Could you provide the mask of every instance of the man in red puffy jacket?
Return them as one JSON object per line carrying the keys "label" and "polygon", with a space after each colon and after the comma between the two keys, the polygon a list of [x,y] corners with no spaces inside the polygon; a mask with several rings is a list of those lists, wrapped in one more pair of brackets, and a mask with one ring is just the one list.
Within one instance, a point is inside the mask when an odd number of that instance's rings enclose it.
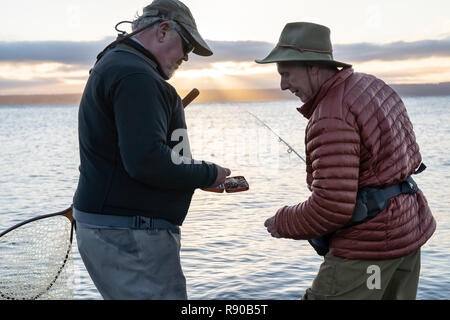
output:
{"label": "man in red puffy jacket", "polygon": [[395,91],[381,80],[371,75],[354,72],[351,66],[333,59],[330,31],[327,27],[311,23],[288,23],[283,30],[278,44],[267,57],[255,62],[262,63],[276,63],[281,77],[281,90],[289,90],[305,103],[297,110],[308,119],[305,136],[307,184],[312,194],[307,200],[294,206],[285,206],[265,222],[268,232],[274,237],[308,240],[324,259],[318,274],[302,299],[415,299],[420,271],[420,247],[433,235],[436,225],[425,197],[410,176],[424,169],[413,128],[402,100]]}

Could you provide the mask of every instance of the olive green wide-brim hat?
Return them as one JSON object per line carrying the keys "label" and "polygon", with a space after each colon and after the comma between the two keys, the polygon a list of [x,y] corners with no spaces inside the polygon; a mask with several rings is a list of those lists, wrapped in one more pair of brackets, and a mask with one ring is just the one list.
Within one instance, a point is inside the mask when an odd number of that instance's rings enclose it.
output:
{"label": "olive green wide-brim hat", "polygon": [[151,4],[145,7],[143,11],[143,15],[149,17],[156,16],[175,21],[185,29],[190,37],[189,41],[193,41],[194,47],[193,53],[202,56],[209,56],[214,54],[206,42],[201,36],[197,28],[195,20],[188,7],[178,0],[154,0]]}
{"label": "olive green wide-brim hat", "polygon": [[300,61],[309,62],[347,68],[352,65],[333,60],[333,52],[330,37],[330,28],[317,24],[305,22],[295,22],[293,23],[288,23],[284,28],[279,39],[279,41],[275,48],[270,52],[268,56],[263,59],[256,60],[254,61],[261,64],[294,61]]}

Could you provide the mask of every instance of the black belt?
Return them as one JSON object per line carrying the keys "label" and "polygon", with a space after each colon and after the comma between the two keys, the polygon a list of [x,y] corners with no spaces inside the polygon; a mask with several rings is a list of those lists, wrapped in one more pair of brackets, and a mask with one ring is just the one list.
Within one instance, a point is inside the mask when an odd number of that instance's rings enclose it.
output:
{"label": "black belt", "polygon": [[168,229],[175,233],[180,234],[180,228],[164,219],[139,216],[121,216],[102,214],[87,213],[73,208],[73,215],[76,222],[83,224],[108,228],[144,229]]}
{"label": "black belt", "polygon": [[345,228],[359,224],[360,224],[373,218],[382,211],[386,209],[389,199],[401,194],[414,194],[419,190],[415,181],[409,176],[405,181],[400,184],[391,186],[385,189],[373,188],[364,188],[358,191],[355,209],[349,222],[343,227]]}

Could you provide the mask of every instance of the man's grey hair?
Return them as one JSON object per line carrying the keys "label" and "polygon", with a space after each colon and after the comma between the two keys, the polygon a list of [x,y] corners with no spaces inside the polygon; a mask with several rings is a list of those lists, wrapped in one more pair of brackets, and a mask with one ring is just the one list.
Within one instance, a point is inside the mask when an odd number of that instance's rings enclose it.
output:
{"label": "man's grey hair", "polygon": [[147,16],[143,15],[139,16],[132,22],[132,31],[138,30],[138,29],[150,24],[155,23],[148,29],[151,29],[157,27],[161,22],[165,21],[169,21],[170,25],[171,28],[175,28],[176,22],[174,21],[165,19],[161,17],[157,17],[151,16],[152,17]]}

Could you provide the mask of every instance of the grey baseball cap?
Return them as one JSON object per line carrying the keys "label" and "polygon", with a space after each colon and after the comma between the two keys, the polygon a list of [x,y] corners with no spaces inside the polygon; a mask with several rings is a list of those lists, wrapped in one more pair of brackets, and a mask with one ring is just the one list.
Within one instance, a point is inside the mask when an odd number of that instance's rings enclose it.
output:
{"label": "grey baseball cap", "polygon": [[209,47],[198,31],[195,21],[188,7],[178,0],[155,0],[143,9],[143,16],[150,17],[160,17],[177,22],[187,33],[190,37],[190,40],[194,46],[193,54],[194,53],[201,56],[209,56],[213,54],[212,50]]}

